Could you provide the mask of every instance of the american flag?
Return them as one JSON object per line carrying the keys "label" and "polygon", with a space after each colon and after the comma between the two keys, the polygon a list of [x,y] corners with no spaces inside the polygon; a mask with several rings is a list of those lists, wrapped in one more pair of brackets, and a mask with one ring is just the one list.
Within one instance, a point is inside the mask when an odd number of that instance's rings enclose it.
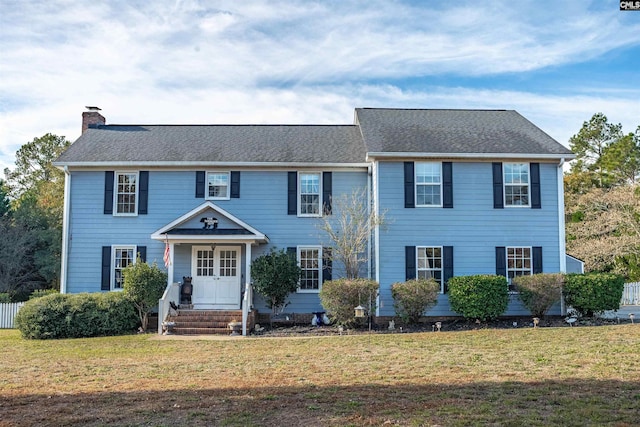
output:
{"label": "american flag", "polygon": [[168,240],[165,241],[165,245],[164,258],[163,256],[165,267],[167,267],[168,268],[171,263],[170,254],[170,247],[168,241]]}

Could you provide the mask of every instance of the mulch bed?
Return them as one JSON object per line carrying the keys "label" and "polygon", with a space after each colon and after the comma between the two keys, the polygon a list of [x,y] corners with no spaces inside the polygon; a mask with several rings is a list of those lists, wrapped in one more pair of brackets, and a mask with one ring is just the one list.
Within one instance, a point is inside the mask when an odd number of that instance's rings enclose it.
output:
{"label": "mulch bed", "polygon": [[[532,317],[514,317],[485,322],[474,322],[462,318],[448,319],[430,319],[417,325],[406,325],[396,322],[394,330],[388,330],[388,324],[383,325],[372,324],[371,331],[367,327],[350,329],[333,326],[292,325],[278,326],[260,325],[263,329],[259,332],[252,332],[252,336],[278,337],[297,336],[328,336],[353,335],[373,333],[377,334],[434,332],[437,330],[436,321],[441,323],[441,332],[464,331],[487,329],[503,329],[534,328]],[[573,327],[614,325],[632,323],[627,319],[581,318],[571,325],[563,317],[555,316],[550,316],[540,320],[538,327],[542,328],[555,327]]]}

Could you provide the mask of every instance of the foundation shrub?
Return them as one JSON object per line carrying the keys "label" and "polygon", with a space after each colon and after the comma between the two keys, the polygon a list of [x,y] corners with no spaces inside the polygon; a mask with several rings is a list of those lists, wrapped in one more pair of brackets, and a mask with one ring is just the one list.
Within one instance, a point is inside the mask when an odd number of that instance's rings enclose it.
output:
{"label": "foundation shrub", "polygon": [[544,316],[554,303],[560,301],[564,279],[564,275],[559,273],[542,273],[528,276],[519,276],[512,279],[513,286],[514,285],[520,299],[525,307],[530,310],[533,316],[538,317]]}
{"label": "foundation shrub", "polygon": [[437,299],[440,289],[440,284],[433,279],[413,279],[405,282],[394,283],[391,288],[392,296],[394,300],[394,307],[397,315],[404,321],[410,324],[416,324],[427,309],[433,306],[437,303]]}
{"label": "foundation shrub", "polygon": [[118,335],[131,332],[139,326],[134,305],[122,292],[112,293],[54,294],[28,300],[16,315],[15,322],[16,327],[25,339],[50,339],[87,337],[111,335]]}
{"label": "foundation shrub", "polygon": [[[360,278],[352,279],[347,279],[346,278],[324,282],[319,295],[322,306],[327,312],[332,321],[338,324],[350,327],[355,326],[364,326],[364,320],[355,318],[354,308],[359,305],[364,306],[368,316],[375,311],[375,303],[379,286],[378,283],[372,280]],[[371,312],[369,312],[369,304],[371,301]]]}
{"label": "foundation shrub", "polygon": [[570,306],[582,316],[591,317],[596,313],[600,313],[606,310],[618,310],[624,289],[624,279],[622,276],[610,273],[591,273],[587,274],[570,274],[566,275],[563,290],[566,304]]}
{"label": "foundation shrub", "polygon": [[490,275],[474,275],[472,276],[460,276],[451,278],[448,282],[449,300],[452,310],[469,319],[485,321],[494,319],[504,313],[508,304],[508,287],[506,278],[502,276]]}

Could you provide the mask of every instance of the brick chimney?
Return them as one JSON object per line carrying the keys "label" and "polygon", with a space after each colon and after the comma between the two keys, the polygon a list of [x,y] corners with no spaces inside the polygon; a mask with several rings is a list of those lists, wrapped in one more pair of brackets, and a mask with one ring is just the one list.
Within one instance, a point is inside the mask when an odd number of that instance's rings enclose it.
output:
{"label": "brick chimney", "polygon": [[102,116],[99,112],[101,109],[98,107],[90,106],[86,106],[88,111],[82,112],[82,134],[90,127],[98,125],[105,125],[106,121],[105,117]]}

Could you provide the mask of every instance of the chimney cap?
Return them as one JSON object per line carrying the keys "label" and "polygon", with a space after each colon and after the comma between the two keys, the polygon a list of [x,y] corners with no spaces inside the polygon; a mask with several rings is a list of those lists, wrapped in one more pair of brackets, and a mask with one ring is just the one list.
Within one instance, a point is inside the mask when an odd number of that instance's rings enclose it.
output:
{"label": "chimney cap", "polygon": [[85,108],[90,111],[101,111],[101,108],[100,108],[96,106],[86,106]]}

